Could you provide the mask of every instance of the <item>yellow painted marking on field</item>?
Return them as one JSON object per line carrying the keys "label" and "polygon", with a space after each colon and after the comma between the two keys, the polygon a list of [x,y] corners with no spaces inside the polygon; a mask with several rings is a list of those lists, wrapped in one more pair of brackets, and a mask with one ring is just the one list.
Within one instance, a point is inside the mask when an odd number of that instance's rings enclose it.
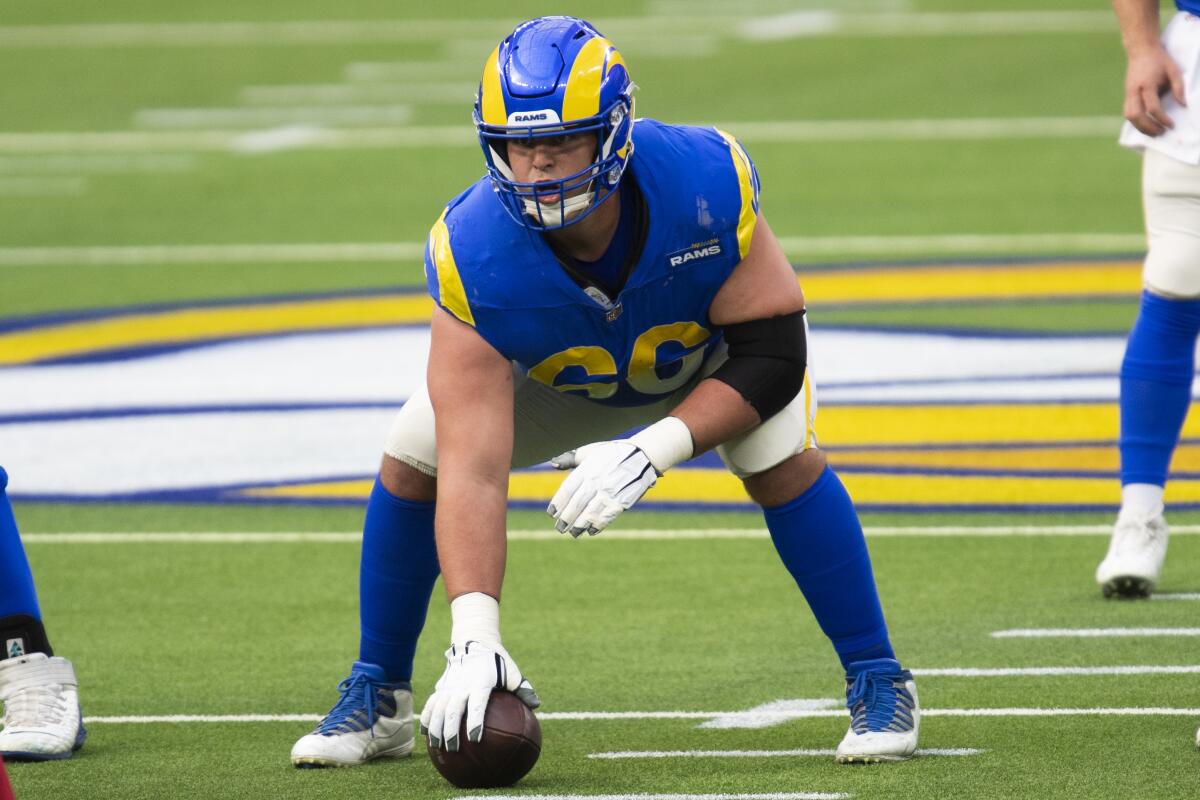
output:
{"label": "yellow painted marking on field", "polygon": [[[1044,505],[1115,504],[1120,496],[1115,478],[942,475],[937,472],[947,468],[1076,470],[1116,470],[1116,447],[1074,446],[1075,441],[1115,440],[1117,425],[1115,404],[1029,405],[1020,406],[868,406],[828,407],[821,412],[822,426],[831,432],[828,440],[844,445],[1060,442],[1062,447],[1001,449],[978,448],[910,451],[870,450],[840,452],[835,444],[830,450],[831,463],[856,466],[841,476],[857,502],[868,505]],[[647,500],[665,503],[748,503],[742,483],[721,468],[678,468],[665,475],[647,495]],[[242,490],[241,495],[266,499],[365,499],[372,485],[369,479]],[[551,471],[524,471],[511,474],[510,499],[520,502],[546,502],[558,488],[564,474]],[[1174,502],[1200,502],[1200,480],[1179,479],[1171,482],[1167,496]],[[1174,466],[1179,471],[1200,471],[1200,446],[1188,444],[1179,449]],[[884,470],[901,466],[916,467],[920,472],[900,475],[867,471],[872,465]],[[1200,417],[1185,426],[1185,437],[1200,435]]]}
{"label": "yellow painted marking on field", "polygon": [[[914,445],[1025,442],[1037,443],[1058,441],[1115,440],[1119,428],[1116,403],[1105,404],[955,405],[885,406],[823,406],[817,415],[823,442],[834,452],[840,446],[885,445],[909,444]],[[1192,430],[1200,430],[1200,420],[1191,424]]]}
{"label": "yellow painted marking on field", "polygon": [[[951,449],[913,450],[858,450],[840,453],[835,447],[828,453],[834,466],[851,465],[858,467],[897,467],[1016,470],[1089,471],[1116,471],[1120,465],[1116,446],[1076,446],[1065,444],[1054,448]],[[1172,470],[1184,472],[1200,472],[1200,445],[1182,445],[1176,450],[1172,463]]]}
{"label": "yellow painted marking on field", "polygon": [[[10,365],[124,349],[191,343],[250,336],[428,322],[433,304],[424,294],[399,294],[221,305],[153,312],[135,310],[100,319],[41,325],[0,334],[0,365]],[[862,302],[914,302],[965,299],[1064,298],[1086,296],[1132,297],[1140,290],[1140,265],[1133,262],[1086,262],[1065,264],[1053,263],[988,266],[958,265],[803,271],[799,278],[812,304],[840,304]]]}
{"label": "yellow painted marking on field", "polygon": [[175,344],[279,333],[361,328],[428,322],[431,311],[431,300],[425,295],[408,294],[345,298],[333,298],[136,313],[0,333],[0,365],[10,365],[129,348]]}
{"label": "yellow painted marking on field", "polygon": [[807,298],[812,305],[831,304],[894,302],[914,302],[959,299],[1064,298],[1091,296],[1130,297],[1138,295],[1142,288],[1140,262],[1120,261],[1114,262],[1041,263],[1002,265],[941,265],[812,271],[801,268],[799,277]]}

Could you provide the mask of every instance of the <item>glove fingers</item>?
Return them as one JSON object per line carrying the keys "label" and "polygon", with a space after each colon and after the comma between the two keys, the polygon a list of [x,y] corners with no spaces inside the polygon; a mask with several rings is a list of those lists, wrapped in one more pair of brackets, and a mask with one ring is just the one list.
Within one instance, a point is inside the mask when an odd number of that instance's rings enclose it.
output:
{"label": "glove fingers", "polygon": [[537,709],[541,704],[540,699],[531,685],[528,680],[524,680],[516,689],[514,692],[519,699],[523,702],[531,709]]}
{"label": "glove fingers", "polygon": [[578,466],[577,450],[570,450],[551,459],[550,462],[556,469],[563,470],[569,470]]}
{"label": "glove fingers", "polygon": [[583,476],[577,472],[571,472],[564,480],[552,498],[547,508],[547,513],[558,520],[562,511],[583,481]]}
{"label": "glove fingers", "polygon": [[430,730],[430,725],[437,695],[436,692],[431,694],[425,703],[420,715],[420,723],[422,735],[428,735]]}
{"label": "glove fingers", "polygon": [[484,720],[488,703],[492,689],[478,689],[471,692],[467,700],[466,728],[468,740],[472,742],[479,742],[482,738]]}
{"label": "glove fingers", "polygon": [[[575,525],[576,520],[596,495],[596,490],[593,485],[588,482],[581,482],[562,508],[558,516],[556,527],[560,532],[565,532]],[[572,535],[579,536],[578,531]]]}
{"label": "glove fingers", "polygon": [[429,736],[432,744],[436,747],[445,747],[446,741],[445,718],[450,696],[449,692],[440,690],[437,694],[429,726]]}
{"label": "glove fingers", "polygon": [[627,507],[620,503],[607,498],[604,506],[598,513],[595,518],[589,531],[592,535],[596,535],[606,529]]}
{"label": "glove fingers", "polygon": [[574,520],[567,532],[576,538],[585,532],[593,535],[603,529],[597,524],[609,503],[607,496],[604,492],[599,492],[592,498],[584,509]]}
{"label": "glove fingers", "polygon": [[449,752],[457,752],[459,748],[461,723],[464,711],[468,701],[468,696],[466,692],[457,691],[448,695],[448,699],[445,707],[443,729],[443,739],[445,743],[445,749]]}

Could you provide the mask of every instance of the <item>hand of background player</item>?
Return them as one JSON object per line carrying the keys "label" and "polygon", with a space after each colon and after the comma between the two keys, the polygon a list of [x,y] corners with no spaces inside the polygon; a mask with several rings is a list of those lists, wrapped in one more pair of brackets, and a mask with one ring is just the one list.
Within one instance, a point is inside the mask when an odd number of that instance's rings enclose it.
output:
{"label": "hand of background player", "polygon": [[627,439],[590,444],[557,457],[551,461],[558,469],[573,469],[551,500],[546,512],[555,518],[557,530],[577,537],[585,532],[594,535],[602,531],[624,511],[632,507],[657,480],[658,473],[645,452]]}
{"label": "hand of background player", "polygon": [[1161,96],[1168,92],[1182,105],[1186,105],[1184,80],[1179,66],[1163,47],[1157,46],[1131,56],[1128,63],[1125,85],[1124,117],[1143,133],[1152,136],[1157,136],[1174,127],[1174,123],[1162,108]]}
{"label": "hand of background player", "polygon": [[530,708],[537,708],[541,703],[532,686],[502,646],[470,641],[461,646],[453,645],[445,652],[447,666],[420,714],[421,733],[428,736],[430,744],[454,752],[459,750],[460,723],[465,709],[468,741],[481,741],[487,703],[493,689],[505,689],[512,692]]}

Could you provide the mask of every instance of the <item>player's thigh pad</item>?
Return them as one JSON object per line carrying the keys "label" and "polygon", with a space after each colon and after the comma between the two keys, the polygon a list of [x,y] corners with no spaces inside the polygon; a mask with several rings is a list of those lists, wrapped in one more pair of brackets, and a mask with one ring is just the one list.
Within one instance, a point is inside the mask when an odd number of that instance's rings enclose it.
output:
{"label": "player's thigh pad", "polygon": [[1143,196],[1148,242],[1148,251],[1143,275],[1146,288],[1153,293],[1168,297],[1187,298],[1200,297],[1200,167],[1188,164],[1148,148],[1144,153],[1143,176]]}
{"label": "player's thigh pad", "polygon": [[[814,425],[817,408],[816,390],[813,381],[810,357],[802,387],[795,397],[782,410],[749,431],[718,446],[716,451],[729,470],[736,476],[743,479],[770,469],[796,454],[818,446]],[[723,342],[706,361],[702,369],[702,376],[709,377],[728,356]]]}
{"label": "player's thigh pad", "polygon": [[[626,408],[600,405],[578,396],[560,392],[529,378],[520,369],[514,369],[514,446],[512,462],[514,467],[524,467],[544,462],[567,451],[593,442],[609,440],[632,428],[654,422],[665,416],[680,398],[673,396],[652,405]],[[387,440],[386,453],[428,475],[435,476],[437,468],[437,450],[435,434],[435,417],[426,388],[423,384],[396,416]]]}

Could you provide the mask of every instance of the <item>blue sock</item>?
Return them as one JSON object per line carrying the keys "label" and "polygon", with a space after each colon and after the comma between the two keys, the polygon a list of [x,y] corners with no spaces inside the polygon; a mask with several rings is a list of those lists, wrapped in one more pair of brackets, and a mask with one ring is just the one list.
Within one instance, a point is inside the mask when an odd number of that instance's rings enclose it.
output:
{"label": "blue sock", "polygon": [[367,505],[360,569],[360,615],[361,631],[359,660],[380,666],[390,682],[410,681],[417,642],[424,624],[430,598],[439,571],[434,534],[434,503],[410,501],[391,495],[377,479]]}
{"label": "blue sock", "polygon": [[6,491],[9,476],[0,466],[0,660],[17,657],[35,652],[53,656],[43,625],[32,574],[23,548],[13,512]]}
{"label": "blue sock", "polygon": [[819,625],[832,642],[844,666],[863,660],[894,657],[876,588],[864,535],[851,499],[834,470],[827,468],[807,491],[785,504],[764,509],[764,517],[777,551],[807,600]]}
{"label": "blue sock", "polygon": [[1142,483],[1165,486],[1169,464],[1190,404],[1197,336],[1200,332],[1200,300],[1169,300],[1144,291],[1140,311],[1129,337],[1120,375],[1120,430],[1121,484]]}
{"label": "blue sock", "polygon": [[22,545],[12,509],[5,490],[8,482],[7,473],[0,466],[0,618],[21,615],[40,619],[41,615],[30,568]]}

